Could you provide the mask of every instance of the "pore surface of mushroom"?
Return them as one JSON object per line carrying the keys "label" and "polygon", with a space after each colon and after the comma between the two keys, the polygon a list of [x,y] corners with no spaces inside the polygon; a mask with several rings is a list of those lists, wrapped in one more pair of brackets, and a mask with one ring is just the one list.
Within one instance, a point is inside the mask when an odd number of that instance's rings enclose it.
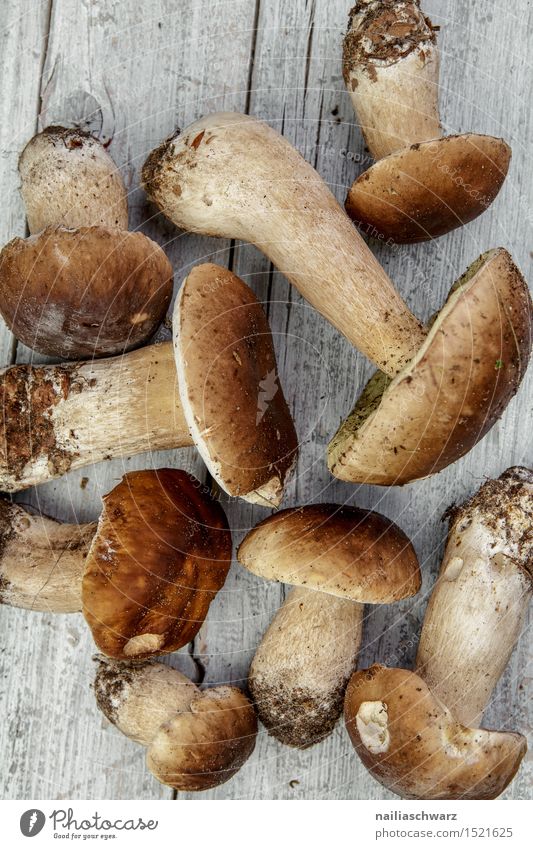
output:
{"label": "pore surface of mushroom", "polygon": [[466,725],[478,723],[494,688],[524,627],[524,621],[533,590],[533,471],[516,467],[507,470],[499,479],[487,481],[471,499],[451,511],[451,522],[446,549],[437,583],[430,599],[423,624],[417,658],[417,670],[437,697],[447,705],[458,721]]}
{"label": "pore surface of mushroom", "polygon": [[50,226],[62,225],[71,228],[97,226],[112,227],[122,230],[128,230],[128,217],[127,194],[122,176],[104,146],[92,135],[77,128],[68,128],[60,126],[49,126],[30,140],[20,155],[18,167],[21,180],[21,193],[24,201],[30,234],[34,234]]}
{"label": "pore surface of mushroom", "polygon": [[153,334],[166,314],[172,294],[173,274],[171,265],[162,249],[145,235],[97,226],[79,228],[51,227],[26,239],[15,238],[5,246],[0,254],[0,313],[16,337],[26,345],[47,355],[68,358],[98,356],[126,351],[139,346]]}
{"label": "pore surface of mushroom", "polygon": [[202,791],[219,785],[232,778],[253,752],[257,733],[257,721],[252,705],[237,687],[221,686],[201,691],[188,679],[176,670],[158,663],[127,664],[98,659],[98,668],[94,685],[97,705],[104,714],[122,733],[146,747],[147,766],[159,781],[180,791]]}
{"label": "pore surface of mushroom", "polygon": [[260,717],[270,733],[286,745],[304,748],[321,740],[331,732],[341,712],[346,684],[356,665],[361,638],[364,603],[390,603],[416,594],[420,586],[420,573],[417,558],[410,541],[394,523],[379,514],[350,507],[323,504],[285,510],[266,519],[250,532],[238,549],[238,560],[256,575],[298,585],[289,594],[263,637],[250,667],[249,686]]}
{"label": "pore surface of mushroom", "polygon": [[298,445],[295,430],[279,381],[270,330],[263,309],[246,285],[227,270],[207,263],[192,270],[185,281],[175,321],[185,333],[186,342],[175,341],[175,352],[171,343],[148,346],[125,356],[96,361],[46,366],[16,365],[0,374],[0,390],[4,414],[4,428],[0,446],[0,489],[14,492],[94,462],[143,452],[196,444],[219,484],[231,495],[277,507],[295,461]]}
{"label": "pore surface of mushroom", "polygon": [[502,139],[484,135],[467,134],[442,137],[438,108],[439,60],[434,27],[421,11],[419,0],[359,0],[351,11],[343,50],[343,75],[367,145],[377,162],[354,182],[346,201],[346,208],[351,218],[369,232],[399,243],[423,241],[442,235],[472,220],[488,208],[498,193],[506,177],[512,152]]}
{"label": "pore surface of mushroom", "polygon": [[17,506],[0,499],[0,601],[13,606],[52,612],[83,612],[98,648],[109,656],[121,659],[140,659],[176,650],[194,637],[207,614],[210,603],[224,582],[231,563],[231,537],[224,511],[197,479],[181,470],[161,469],[128,473],[103,500],[103,510],[98,524],[76,525],[61,524],[40,515],[33,516]]}
{"label": "pore surface of mushroom", "polygon": [[348,684],[345,701],[345,721],[350,738],[361,760],[376,780],[393,792],[405,798],[432,799],[492,799],[501,794],[513,778],[526,751],[526,741],[520,734],[465,727],[431,691],[423,680],[413,672],[374,665],[369,669],[356,672]]}
{"label": "pore surface of mushroom", "polygon": [[[332,444],[329,463],[334,474],[347,480],[388,484],[400,483],[437,472],[469,451],[497,420],[518,386],[526,368],[531,346],[531,303],[528,288],[508,253],[502,249],[489,251],[464,274],[432,327],[426,333],[395,292],[393,285],[317,173],[286,140],[262,122],[244,115],[222,113],[205,117],[154,150],[143,168],[143,180],[149,196],[175,224],[188,230],[250,241],[261,248],[315,308],[394,380],[388,393],[383,393],[388,381],[382,374],[363,399]],[[359,424],[365,423],[364,440]]]}

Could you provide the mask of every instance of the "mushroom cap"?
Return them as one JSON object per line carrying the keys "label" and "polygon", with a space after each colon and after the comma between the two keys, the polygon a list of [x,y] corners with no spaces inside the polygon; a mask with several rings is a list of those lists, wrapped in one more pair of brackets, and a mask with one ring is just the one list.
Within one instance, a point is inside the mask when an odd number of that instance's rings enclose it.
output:
{"label": "mushroom cap", "polygon": [[178,713],[162,726],[154,738],[147,752],[147,766],[159,781],[181,791],[201,791],[220,785],[233,777],[252,753],[255,746],[257,731],[257,719],[251,703],[239,689],[227,686],[221,686],[203,692],[198,698],[192,701],[188,712]]}
{"label": "mushroom cap", "polygon": [[140,659],[176,650],[193,639],[205,618],[211,601],[224,583],[231,561],[231,536],[225,515],[220,505],[192,475],[180,470],[162,469],[127,473],[119,485],[103,498],[103,509],[88,557],[82,588],[83,611],[99,649],[108,656],[119,659]]}
{"label": "mushroom cap", "polygon": [[493,799],[502,793],[515,775],[527,748],[525,738],[520,734],[468,728],[456,722],[449,710],[435,697],[421,678],[413,672],[374,665],[369,669],[356,672],[349,682],[345,699],[345,721],[350,738],[361,760],[376,780],[393,792],[405,798],[434,799]]}
{"label": "mushroom cap", "polygon": [[74,230],[59,227],[48,228],[39,234],[25,239],[15,238],[5,246],[0,255],[0,312],[14,335],[26,345],[47,355],[65,358],[89,357],[125,352],[147,341],[160,324],[168,308],[172,294],[173,268],[161,248],[142,233],[130,233],[102,227],[81,228]]}
{"label": "mushroom cap", "polygon": [[182,407],[193,439],[212,475],[226,492],[266,506],[277,506],[281,500],[285,483],[295,463],[298,445],[294,424],[278,380],[276,360],[270,328],[264,312],[252,291],[236,276],[226,269],[213,264],[203,264],[193,269],[184,281],[176,307],[174,326],[174,344]]}
{"label": "mushroom cap", "polygon": [[25,205],[30,233],[34,234],[50,226],[64,225],[69,227],[102,226],[127,230],[128,226],[127,194],[123,179],[115,164],[100,141],[88,133],[75,128],[50,126],[30,140],[20,155],[18,167],[21,179],[21,192]]}
{"label": "mushroom cap", "polygon": [[347,213],[367,234],[397,243],[409,243],[425,241],[442,235],[473,220],[488,208],[497,195],[507,175],[511,157],[511,149],[502,139],[476,134],[463,134],[421,142],[379,160],[356,180],[349,191],[345,204]]}
{"label": "mushroom cap", "polygon": [[283,510],[263,520],[247,535],[239,547],[237,555],[239,562],[255,575],[316,590],[362,603],[390,603],[416,594],[420,588],[421,580],[417,558],[410,540],[396,524],[380,514],[354,507],[329,504],[320,504]]}
{"label": "mushroom cap", "polygon": [[378,371],[370,381],[354,409],[333,438],[328,449],[328,464],[332,474],[343,480],[384,485],[398,485],[436,473],[465,455],[494,425],[519,387],[529,361],[532,332],[532,309],[528,286],[506,250],[500,248],[489,252],[478,259],[454,286],[445,305],[432,325],[425,342],[415,357],[392,382]]}

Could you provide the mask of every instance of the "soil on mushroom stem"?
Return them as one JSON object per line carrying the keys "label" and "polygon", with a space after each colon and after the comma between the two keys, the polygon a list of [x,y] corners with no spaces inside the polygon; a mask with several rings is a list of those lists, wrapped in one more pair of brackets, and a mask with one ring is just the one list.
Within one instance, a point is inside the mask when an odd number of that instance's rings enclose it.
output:
{"label": "soil on mushroom stem", "polygon": [[[396,0],[383,0],[365,11],[365,6],[358,2],[349,13],[348,30],[344,39],[343,68],[344,79],[347,81],[354,66],[361,66],[372,79],[376,79],[375,65],[384,64],[388,65],[393,64],[404,58],[424,43],[435,45],[437,28],[433,26],[430,20],[422,14],[417,2],[396,2]],[[352,29],[354,18],[362,12],[365,16],[363,26],[355,30]]]}
{"label": "soil on mushroom stem", "polygon": [[64,473],[70,468],[73,456],[57,446],[53,421],[51,417],[52,410],[61,401],[67,399],[72,389],[77,368],[74,363],[72,366],[62,366],[58,369],[42,368],[29,365],[8,369],[1,378],[0,397],[4,419],[4,440],[6,456],[5,461],[10,474],[18,479],[29,461],[38,455],[46,455],[50,466],[54,473]]}

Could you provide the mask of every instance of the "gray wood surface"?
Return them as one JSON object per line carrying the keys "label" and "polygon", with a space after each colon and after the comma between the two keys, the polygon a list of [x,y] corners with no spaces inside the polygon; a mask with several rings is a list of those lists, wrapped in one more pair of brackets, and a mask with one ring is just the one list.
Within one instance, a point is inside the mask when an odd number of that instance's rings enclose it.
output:
{"label": "gray wood surface", "polygon": [[[253,247],[179,233],[149,207],[139,186],[139,169],[148,151],[167,134],[211,110],[239,110],[260,116],[282,131],[318,169],[342,202],[354,177],[365,167],[364,148],[340,74],[341,42],[350,0],[152,0],[148,5],[125,0],[1,0],[2,87],[0,93],[1,241],[26,233],[16,170],[17,154],[36,128],[55,122],[82,123],[108,142],[130,190],[130,227],[141,227],[166,248],[175,268],[176,290],[192,264],[207,259],[233,266],[265,303],[274,332],[282,381],[296,419],[301,445],[299,465],[284,504],[324,500],[354,503],[380,510],[398,522],[413,539],[423,565],[424,587],[417,600],[390,607],[367,608],[361,666],[377,661],[405,666],[413,662],[420,623],[442,551],[446,527],[439,521],[443,510],[513,463],[532,464],[531,423],[532,370],[499,424],[467,457],[434,478],[402,488],[355,487],[331,478],[324,462],[326,444],[358,394],[372,367],[300,298]],[[440,306],[452,282],[480,252],[500,244],[510,249],[527,278],[532,279],[533,192],[530,167],[531,123],[531,63],[526,38],[532,15],[530,0],[507,4],[494,0],[425,1],[425,9],[441,27],[441,115],[449,132],[473,130],[505,136],[514,149],[510,176],[492,209],[474,223],[429,245],[392,248],[373,242],[373,249],[415,312],[424,319]],[[173,798],[145,769],[141,748],[125,739],[97,713],[91,690],[93,644],[81,616],[54,616],[0,609],[0,730],[0,798]],[[365,774],[340,723],[327,741],[302,753],[281,746],[261,731],[254,756],[230,783],[195,798],[394,798]],[[199,681],[244,683],[254,649],[282,600],[285,588],[259,580],[235,565],[194,644],[169,660]],[[206,476],[194,450],[181,450],[100,464],[16,497],[66,521],[86,521],[97,517],[101,498],[127,470],[172,463]],[[488,709],[487,720],[493,727],[515,729],[531,736],[532,659],[527,628]],[[225,503],[236,541],[269,511],[233,500]],[[38,359],[2,328],[0,339],[1,363]],[[506,797],[531,798],[533,760],[529,754]]]}

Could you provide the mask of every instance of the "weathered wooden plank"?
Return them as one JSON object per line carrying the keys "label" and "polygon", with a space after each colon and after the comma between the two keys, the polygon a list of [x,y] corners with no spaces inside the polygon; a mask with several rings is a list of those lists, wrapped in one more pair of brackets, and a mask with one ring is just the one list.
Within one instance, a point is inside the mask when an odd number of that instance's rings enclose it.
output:
{"label": "weathered wooden plank", "polygon": [[[24,142],[35,130],[38,109],[40,80],[48,27],[50,0],[41,0],[37,3],[26,0],[4,0],[0,36],[2,44],[2,96],[0,100],[0,191],[3,202],[3,208],[0,223],[0,244],[2,245],[15,236],[24,236],[26,232],[26,221],[23,206],[18,189],[19,184],[17,166],[19,153]],[[4,322],[0,318],[0,364],[13,362],[15,344],[12,335],[5,327]]]}
{"label": "weathered wooden plank", "polygon": [[[255,7],[244,0],[211,3],[188,0],[179,4],[164,0],[145,6],[121,1],[80,3],[75,0],[54,0],[49,37],[42,79],[40,126],[56,123],[80,123],[100,136],[123,171],[130,193],[130,228],[142,227],[165,247],[176,270],[177,285],[191,265],[207,257],[224,264],[228,255],[228,243],[177,234],[173,228],[153,216],[139,187],[139,170],[147,153],[178,124],[187,124],[209,109],[244,109]],[[2,793],[6,797],[170,798],[173,793],[153,780],[145,768],[142,750],[114,730],[97,711],[90,688],[94,647],[81,616],[46,616],[2,609],[3,655],[5,663],[4,696],[11,721],[0,732],[0,746],[7,767],[2,772],[8,782]],[[99,465],[73,473],[38,489],[21,494],[19,499],[66,521],[85,521],[98,516],[101,495],[112,488],[126,470],[169,465],[184,467],[203,478],[204,467],[193,449],[179,452],[161,452]],[[198,673],[187,649],[171,661],[190,674]],[[21,128],[19,141],[15,140],[14,163],[21,144],[34,132],[36,110],[29,127]],[[18,361],[44,360],[19,345]],[[231,51],[231,63],[221,52],[221,44]],[[26,34],[17,35],[16,45],[25,44]]]}
{"label": "weathered wooden plank", "polygon": [[[446,529],[439,518],[450,503],[466,498],[487,476],[499,474],[509,463],[532,463],[528,416],[531,394],[531,376],[499,425],[470,456],[435,478],[402,488],[355,487],[333,480],[324,466],[325,445],[357,396],[372,368],[318,317],[254,249],[244,245],[235,252],[236,271],[251,278],[262,297],[268,298],[270,319],[277,341],[282,382],[294,411],[302,445],[297,473],[285,504],[324,500],[355,503],[382,511],[400,524],[414,539],[424,570],[424,589],[417,600],[390,607],[367,607],[361,667],[376,661],[407,666],[414,660],[419,626],[442,552]],[[443,26],[443,114],[449,131],[472,129],[506,135],[515,143],[514,167],[509,181],[492,211],[470,226],[430,245],[390,248],[373,241],[372,246],[413,309],[424,319],[441,305],[452,282],[481,251],[501,243],[509,247],[527,274],[529,262],[526,220],[514,208],[508,219],[509,193],[521,197],[520,205],[531,204],[522,195],[530,186],[512,187],[526,173],[523,144],[529,119],[518,92],[527,90],[527,63],[521,55],[513,65],[520,78],[511,101],[501,91],[509,57],[488,2],[466,7],[457,1],[447,5],[445,21],[439,15],[439,4],[432,2],[426,8]],[[321,172],[341,201],[355,176],[369,164],[340,73],[340,47],[349,3],[319,1],[315,3],[261,3],[249,110],[279,128]],[[203,795],[214,798],[394,798],[370,778],[353,755],[341,724],[327,741],[303,753],[280,746],[262,731],[254,757],[228,785]],[[244,681],[254,649],[284,595],[279,585],[262,586],[250,575],[234,572],[226,594],[215,603],[220,615],[204,627],[200,644],[208,681]],[[530,656],[525,634],[487,715],[498,724],[531,731],[522,687]],[[231,514],[242,533],[265,514],[262,510],[234,504]],[[524,796],[531,781],[531,762],[527,762],[507,795],[514,798]],[[454,49],[476,57],[467,62],[453,61]],[[514,140],[506,129],[521,124]],[[512,19],[508,15],[503,26],[510,35]]]}
{"label": "weathered wooden plank", "polygon": [[[140,10],[124,2],[80,4],[70,0],[56,0],[43,86],[43,121],[82,120],[112,140],[111,151],[131,182],[132,226],[141,225],[169,249],[179,283],[190,264],[205,257],[226,262],[229,246],[224,242],[181,235],[146,208],[137,184],[137,171],[147,151],[178,124],[185,124],[207,111],[223,108],[249,109],[279,128],[315,163],[341,201],[354,177],[368,164],[340,73],[341,39],[350,3],[345,0],[261,0],[253,76],[247,93],[248,66],[255,12],[253,0],[210,4],[158,2]],[[288,285],[252,247],[237,246],[233,266],[269,304],[283,384],[295,415],[302,444],[299,466],[285,504],[325,500],[356,503],[382,511],[400,524],[413,538],[424,568],[424,589],[417,600],[392,607],[367,608],[361,666],[377,661],[408,666],[414,658],[418,631],[446,533],[439,516],[451,502],[463,500],[488,476],[497,475],[510,463],[533,463],[530,435],[532,373],[500,423],[469,456],[435,478],[402,488],[355,487],[333,480],[325,468],[324,450],[340,419],[348,412],[371,369]],[[439,39],[443,56],[441,104],[444,124],[449,131],[474,130],[506,135],[515,154],[509,179],[492,209],[475,223],[428,246],[390,248],[373,241],[372,247],[414,310],[424,319],[439,308],[453,279],[483,250],[501,243],[510,249],[526,274],[531,276],[530,238],[532,200],[526,145],[531,136],[530,87],[525,21],[531,14],[526,0],[520,0],[511,10],[495,8],[491,0],[450,1],[444,10],[437,0],[426,0],[425,9],[443,28]],[[44,795],[158,798],[165,793],[147,777],[139,750],[103,725],[86,693],[90,676],[90,641],[80,621],[1,611],[7,657],[16,669],[7,681],[8,707],[20,720],[6,731],[7,771],[17,768],[5,794],[15,798]],[[303,753],[280,746],[262,731],[255,755],[233,781],[199,798],[393,798],[367,775],[352,752],[341,724],[327,741]],[[283,597],[283,587],[262,582],[235,566],[193,648],[206,682],[244,682],[254,649]],[[531,658],[526,632],[486,715],[491,725],[531,732]],[[54,515],[82,520],[96,516],[98,495],[121,473],[122,464],[91,469],[87,489],[81,491],[76,473],[27,495]],[[226,506],[237,540],[268,511],[233,501]],[[530,798],[533,764],[529,759],[508,792],[509,797]],[[147,461],[139,458],[124,465],[139,468]],[[31,632],[33,653],[23,648]],[[64,728],[71,729],[72,738],[64,742]]]}

